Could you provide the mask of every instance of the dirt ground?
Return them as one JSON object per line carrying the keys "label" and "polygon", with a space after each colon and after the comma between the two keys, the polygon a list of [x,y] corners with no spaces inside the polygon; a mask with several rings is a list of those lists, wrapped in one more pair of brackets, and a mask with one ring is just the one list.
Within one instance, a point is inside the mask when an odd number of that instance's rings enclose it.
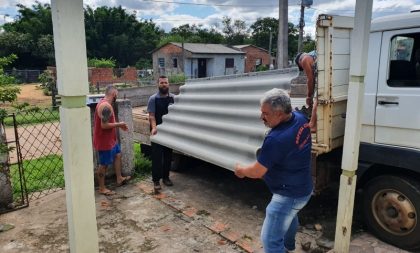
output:
{"label": "dirt ground", "polygon": [[[164,187],[162,195],[151,195],[152,186],[150,178],[115,189],[118,194],[112,197],[96,196],[97,218],[100,252],[175,252],[262,252],[259,235],[264,215],[264,210],[270,199],[270,194],[263,182],[255,180],[241,180],[235,177],[232,172],[198,162],[187,167],[182,172],[172,172],[174,187]],[[1,215],[0,223],[14,224],[15,228],[0,234],[0,252],[69,252],[67,232],[67,222],[64,190],[30,203],[28,208]],[[326,252],[332,245],[335,218],[336,198],[329,195],[322,197],[313,197],[308,206],[300,214],[301,226],[297,238],[297,252]],[[351,252],[404,252],[381,242],[359,229],[354,236]],[[304,251],[301,246],[306,246],[308,250]]]}
{"label": "dirt ground", "polygon": [[[18,95],[17,102],[21,104],[22,103],[28,103],[28,104],[40,107],[47,107],[51,106],[52,102],[51,96],[47,96],[43,94],[43,92],[38,83],[32,83],[30,84],[18,85],[21,89],[19,94]],[[8,103],[0,103],[0,108],[9,108],[12,106]]]}

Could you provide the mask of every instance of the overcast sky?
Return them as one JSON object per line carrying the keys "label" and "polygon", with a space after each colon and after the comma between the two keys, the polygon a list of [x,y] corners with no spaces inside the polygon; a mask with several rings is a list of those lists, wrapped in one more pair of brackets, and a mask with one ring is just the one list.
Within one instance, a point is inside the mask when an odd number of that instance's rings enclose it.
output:
{"label": "overcast sky", "polygon": [[[278,0],[266,0],[262,1],[248,0],[135,0],[85,0],[84,4],[92,7],[105,6],[116,6],[120,5],[131,13],[135,13],[139,19],[153,19],[156,23],[167,31],[173,27],[188,23],[189,24],[200,24],[207,27],[220,25],[223,16],[228,16],[237,19],[245,20],[249,26],[260,17],[278,17]],[[314,23],[318,15],[322,13],[345,15],[350,16],[354,15],[355,4],[356,0],[313,0],[313,5],[306,9],[305,18],[306,27],[305,32],[313,35],[314,31]],[[407,13],[412,10],[420,10],[420,0],[374,0],[373,7],[373,18],[394,14]],[[19,3],[29,6],[35,3],[35,0],[0,0],[0,24],[7,22],[13,21],[17,14],[16,9],[16,4]],[[289,0],[289,21],[297,25],[299,16],[299,5],[302,0]],[[38,0],[42,3],[50,3],[50,0]]]}

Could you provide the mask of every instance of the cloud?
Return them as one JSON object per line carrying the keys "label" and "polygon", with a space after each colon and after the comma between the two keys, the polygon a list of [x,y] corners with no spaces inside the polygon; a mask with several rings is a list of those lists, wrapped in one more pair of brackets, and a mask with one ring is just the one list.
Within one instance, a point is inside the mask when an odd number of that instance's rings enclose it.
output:
{"label": "cloud", "polygon": [[[151,17],[167,31],[176,26],[187,23],[192,24],[200,24],[206,27],[210,27],[216,23],[220,24],[223,17],[226,16],[246,21],[247,25],[250,25],[260,17],[273,17],[278,18],[278,4],[279,0],[266,0],[262,1],[248,0],[163,0],[166,1],[176,1],[189,2],[199,4],[212,5],[207,7],[212,9],[214,13],[204,17],[194,13],[180,13],[176,11],[188,5],[170,4],[170,3],[136,0],[84,0],[84,5],[88,5],[93,7],[104,6],[121,6],[131,13],[135,13],[139,19],[148,19]],[[306,9],[305,21],[306,23],[305,32],[314,34],[314,25],[319,14],[323,13],[352,16],[354,15],[355,6],[356,0],[315,0],[313,5],[310,9]],[[374,0],[373,5],[373,18],[396,13],[406,13],[414,9],[420,9],[420,0]],[[300,12],[300,5],[301,0],[289,0],[289,21],[297,25],[299,20]],[[1,10],[12,8],[18,3],[30,6],[35,3],[35,0],[0,0],[0,14],[5,14]],[[38,0],[42,3],[49,3],[51,0]]]}
{"label": "cloud", "polygon": [[[1,0],[0,3],[1,8],[16,7],[17,4],[21,4],[26,6],[30,6],[36,4],[34,0]],[[39,0],[38,2],[42,3],[40,4],[50,3],[50,0]]]}
{"label": "cloud", "polygon": [[13,18],[7,15],[1,14],[0,15],[0,25],[3,25],[6,21],[6,23],[8,22],[12,22],[13,20]]}

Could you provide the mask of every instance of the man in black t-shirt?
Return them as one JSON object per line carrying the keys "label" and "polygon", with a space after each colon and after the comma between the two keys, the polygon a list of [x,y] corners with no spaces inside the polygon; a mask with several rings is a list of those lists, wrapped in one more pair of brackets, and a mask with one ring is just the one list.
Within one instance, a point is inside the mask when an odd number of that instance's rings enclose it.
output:
{"label": "man in black t-shirt", "polygon": [[[169,105],[174,103],[174,95],[169,92],[169,82],[167,76],[160,76],[158,79],[158,89],[160,90],[149,98],[147,110],[149,114],[149,118],[151,135],[157,134],[157,125],[162,124],[162,116],[167,114]],[[172,151],[171,149],[156,143],[152,143],[152,177],[154,185],[154,189],[156,193],[161,190],[160,179],[162,179],[162,182],[167,186],[172,186],[173,184],[169,177],[169,172],[171,163],[172,155]]]}

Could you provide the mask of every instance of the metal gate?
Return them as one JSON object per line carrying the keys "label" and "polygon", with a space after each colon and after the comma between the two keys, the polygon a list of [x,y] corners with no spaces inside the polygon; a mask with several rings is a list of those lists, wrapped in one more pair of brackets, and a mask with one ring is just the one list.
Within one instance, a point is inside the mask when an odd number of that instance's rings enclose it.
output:
{"label": "metal gate", "polygon": [[64,188],[64,174],[61,144],[59,114],[58,108],[37,109],[17,112],[6,117],[3,121],[8,147],[14,149],[9,152],[8,166],[10,171],[10,179],[13,190],[13,194],[14,208],[27,206],[29,201],[40,198]]}

